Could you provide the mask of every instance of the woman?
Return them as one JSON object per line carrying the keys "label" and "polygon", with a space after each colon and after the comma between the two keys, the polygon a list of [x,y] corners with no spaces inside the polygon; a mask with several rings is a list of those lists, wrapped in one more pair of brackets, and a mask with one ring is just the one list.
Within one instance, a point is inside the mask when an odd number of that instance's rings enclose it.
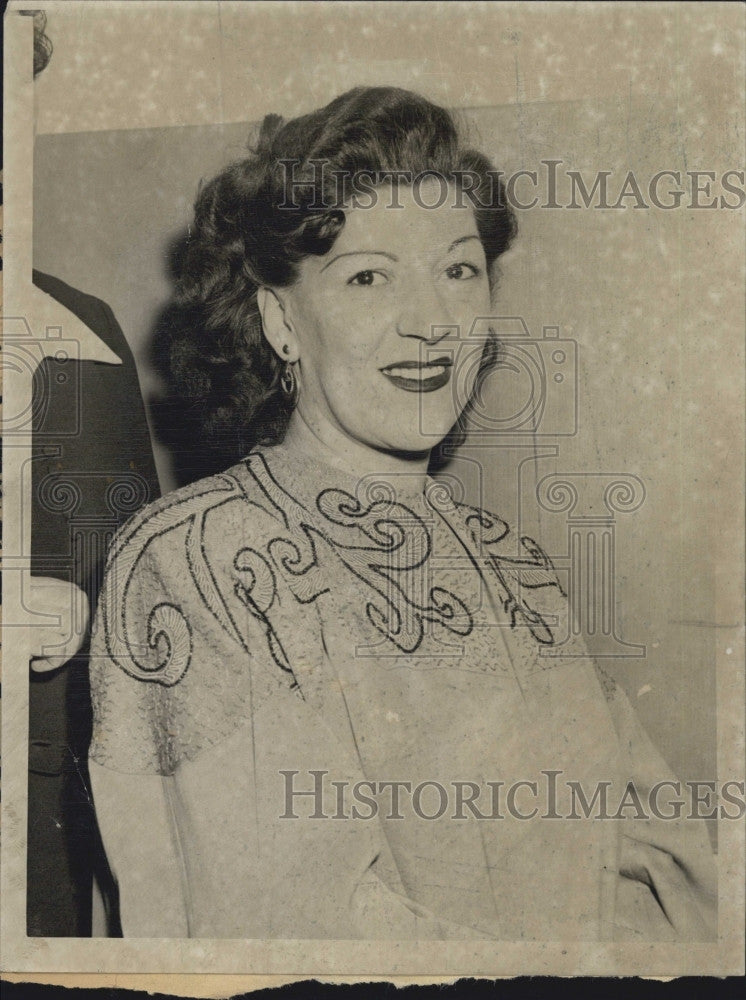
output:
{"label": "woman", "polygon": [[113,542],[91,664],[96,720],[90,767],[102,833],[119,885],[123,933],[178,937],[595,939],[635,933],[654,938],[707,937],[711,932],[712,865],[699,824],[551,819],[520,795],[553,770],[591,789],[603,778],[613,792],[634,776],[638,790],[668,776],[620,694],[587,661],[541,656],[561,636],[565,599],[550,561],[535,541],[515,537],[499,517],[449,496],[426,473],[433,450],[460,421],[495,345],[477,334],[490,314],[496,261],[510,243],[514,223],[486,158],[461,147],[450,115],[414,94],[388,88],[354,89],[318,112],[290,122],[265,118],[255,153],[221,173],[201,193],[179,293],[187,331],[174,336],[173,362],[215,453],[238,464],[168,496],[134,518]]}

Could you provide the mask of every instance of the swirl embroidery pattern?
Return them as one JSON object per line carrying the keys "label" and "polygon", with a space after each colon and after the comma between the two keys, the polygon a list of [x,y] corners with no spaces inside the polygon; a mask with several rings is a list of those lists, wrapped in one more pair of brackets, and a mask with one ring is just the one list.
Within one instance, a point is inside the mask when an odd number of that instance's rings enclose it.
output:
{"label": "swirl embroidery pattern", "polygon": [[491,549],[499,545],[509,534],[509,528],[505,522],[481,509],[460,505],[471,512],[465,518],[473,542],[479,551],[486,547],[486,566],[498,583],[503,609],[509,616],[511,628],[527,627],[534,638],[543,645],[553,645],[555,641],[554,635],[545,618],[519,595],[522,589],[536,590],[548,587],[557,589],[562,596],[566,596],[562,588],[552,561],[543,549],[529,536],[520,536],[520,547],[528,554],[528,558],[509,556]]}
{"label": "swirl embroidery pattern", "polygon": [[[375,629],[404,653],[416,652],[422,642],[425,622],[436,624],[459,636],[467,636],[473,628],[472,614],[456,595],[441,587],[422,584],[431,550],[431,539],[426,525],[416,513],[404,504],[390,501],[374,501],[366,506],[349,493],[339,489],[324,489],[316,496],[316,508],[325,520],[325,528],[314,523],[305,507],[286,493],[272,475],[263,457],[255,454],[246,463],[247,469],[292,537],[278,536],[269,540],[266,547],[272,562],[300,603],[309,603],[329,589],[322,581],[317,546],[319,542],[376,595],[366,605],[366,616]],[[251,565],[247,564],[248,550],[242,550],[241,572],[250,571],[250,585],[242,589],[242,598],[264,617],[271,606],[275,590],[274,576],[266,560],[256,551],[251,552]],[[287,668],[277,656],[278,638],[272,630],[270,644],[275,661]],[[254,595],[260,580],[266,580],[263,601],[258,601]],[[424,589],[424,600],[418,600],[414,592]]]}
{"label": "swirl embroidery pattern", "polygon": [[101,598],[101,612],[107,654],[118,667],[137,680],[153,682],[166,687],[175,686],[186,674],[192,658],[193,640],[189,619],[180,605],[168,600],[158,602],[147,615],[147,649],[133,639],[141,628],[142,614],[141,595],[132,589],[137,571],[146,557],[151,543],[181,525],[189,524],[186,542],[186,560],[190,575],[205,606],[228,634],[246,650],[241,634],[220,594],[202,546],[203,525],[206,512],[241,495],[238,483],[231,477],[226,475],[212,478],[182,496],[164,498],[131,519],[115,537],[107,561],[107,584]]}
{"label": "swirl embroidery pattern", "polygon": [[[282,488],[269,470],[264,456],[254,452],[240,467],[192,486],[181,493],[156,502],[135,517],[117,534],[108,557],[109,583],[101,600],[107,654],[120,668],[135,679],[172,688],[185,676],[193,656],[194,638],[187,611],[167,591],[146,611],[135,580],[138,568],[146,564],[151,544],[176,528],[184,528],[184,564],[204,608],[244,653],[249,654],[248,643],[217,580],[204,540],[207,515],[236,500],[247,510],[240,520],[252,526],[251,510],[265,525],[256,530],[257,542],[240,547],[229,562],[233,595],[261,626],[272,660],[288,679],[290,688],[303,696],[281,636],[288,626],[287,611],[278,606],[278,584],[281,579],[298,605],[310,605],[330,590],[329,581],[340,577],[321,568],[320,553],[325,553],[325,568],[341,565],[363,584],[370,596],[364,605],[367,621],[403,655],[419,650],[428,624],[461,638],[474,631],[473,613],[458,595],[432,581],[432,538],[425,521],[410,506],[390,498],[364,503],[343,489],[322,489],[316,496],[314,514]],[[527,558],[504,554],[498,547],[510,532],[505,522],[480,509],[457,503],[471,539],[471,562],[480,572],[487,570],[496,581],[511,628],[526,626],[537,641],[548,645],[555,641],[547,621],[519,595],[522,588],[561,587],[550,559],[531,538],[519,539]],[[132,640],[146,615],[146,643]],[[474,559],[474,548],[483,558]]]}

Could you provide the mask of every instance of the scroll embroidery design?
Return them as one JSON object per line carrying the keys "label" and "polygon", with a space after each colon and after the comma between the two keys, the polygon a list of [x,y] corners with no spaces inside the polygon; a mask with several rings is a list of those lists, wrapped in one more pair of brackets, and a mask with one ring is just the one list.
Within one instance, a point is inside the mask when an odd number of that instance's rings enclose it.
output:
{"label": "scroll embroidery design", "polygon": [[[427,622],[463,638],[472,632],[475,620],[466,604],[455,593],[428,580],[432,541],[426,524],[408,505],[390,500],[374,500],[366,505],[342,489],[324,489],[316,496],[316,507],[324,526],[314,523],[306,508],[284,491],[272,475],[263,456],[254,453],[243,465],[251,477],[251,490],[241,477],[225,474],[195,485],[187,494],[161,500],[133,518],[115,538],[107,564],[109,583],[101,600],[107,655],[134,679],[172,687],[187,673],[193,653],[193,634],[186,611],[167,595],[147,612],[146,645],[132,640],[142,626],[142,601],[134,601],[133,581],[154,540],[186,524],[185,565],[202,603],[226,634],[248,655],[246,641],[215,578],[203,543],[206,515],[236,499],[277,522],[282,529],[259,548],[245,545],[233,557],[233,594],[261,626],[273,661],[289,679],[290,687],[302,695],[285,648],[273,621],[280,576],[299,605],[312,603],[329,590],[319,562],[319,544],[372,592],[364,610],[370,624],[402,653],[411,654],[421,646]],[[509,556],[494,548],[510,533],[506,523],[480,509],[457,504],[466,510],[466,526],[479,553],[488,547],[486,565],[496,581],[511,627],[527,626],[537,641],[550,644],[555,641],[546,620],[519,595],[521,588],[561,587],[548,555],[529,537],[519,539],[528,558]]]}
{"label": "scroll embroidery design", "polygon": [[511,628],[527,627],[534,638],[543,645],[553,645],[555,641],[553,632],[542,615],[519,596],[522,589],[535,590],[553,586],[565,597],[554,566],[546,552],[530,536],[521,536],[519,541],[528,558],[505,555],[495,548],[509,535],[509,527],[505,522],[483,510],[460,504],[471,513],[466,515],[466,523],[475,546],[482,553],[486,547],[486,567],[497,581],[503,609],[509,616]]}
{"label": "scroll embroidery design", "polygon": [[157,502],[127,523],[116,536],[107,559],[107,584],[102,595],[101,612],[107,653],[117,666],[135,679],[172,687],[184,677],[190,665],[193,649],[192,631],[187,615],[179,604],[168,600],[160,601],[151,608],[147,616],[146,647],[132,638],[142,626],[142,604],[132,589],[138,569],[146,558],[151,543],[180,525],[189,523],[186,542],[186,560],[190,575],[204,604],[226,632],[246,651],[243,638],[221,596],[202,546],[203,525],[207,511],[242,495],[237,482],[228,475],[209,479],[186,495]]}
{"label": "scroll embroidery design", "polygon": [[[431,553],[431,539],[426,525],[416,513],[404,504],[390,501],[374,501],[366,506],[342,489],[321,490],[316,499],[316,508],[326,523],[326,530],[312,522],[305,507],[289,496],[275,480],[261,455],[253,455],[247,462],[247,468],[293,537],[276,536],[267,543],[267,550],[276,569],[281,574],[298,602],[308,603],[325,592],[318,563],[317,540],[327,547],[357,579],[375,594],[365,606],[366,616],[375,629],[404,653],[416,652],[422,642],[425,622],[436,624],[459,636],[467,636],[473,629],[473,619],[469,609],[456,595],[442,587],[424,585],[424,599],[419,601],[413,593],[424,578],[416,572],[428,573],[427,563]],[[251,568],[252,585],[244,591],[244,600],[252,599],[256,608],[260,607],[252,595],[258,580],[259,553],[253,552],[255,561]]]}

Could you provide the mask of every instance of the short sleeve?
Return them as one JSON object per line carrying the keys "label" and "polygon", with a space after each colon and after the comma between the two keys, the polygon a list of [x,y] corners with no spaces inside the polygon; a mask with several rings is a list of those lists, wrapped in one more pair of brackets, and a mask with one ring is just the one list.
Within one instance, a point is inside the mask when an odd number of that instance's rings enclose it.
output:
{"label": "short sleeve", "polygon": [[[89,758],[100,765],[124,773],[167,774],[172,771],[173,753],[169,752],[168,730],[161,725],[167,719],[172,693],[158,676],[157,652],[148,645],[149,604],[157,587],[158,573],[147,559],[142,559],[135,580],[127,587],[125,568],[116,557],[110,557],[92,631],[89,664],[93,720],[93,729]],[[126,586],[126,598],[120,590]]]}
{"label": "short sleeve", "polygon": [[[147,508],[121,529],[111,545],[91,641],[90,674],[94,722],[89,758],[102,766],[125,773],[172,775],[182,760],[193,760],[204,750],[218,744],[251,718],[251,616],[235,597],[225,565],[231,562],[218,548],[206,544],[207,532],[211,538],[235,537],[236,528],[224,503],[218,504],[205,485],[199,495],[173,495]],[[224,502],[226,490],[218,482],[214,489]]]}

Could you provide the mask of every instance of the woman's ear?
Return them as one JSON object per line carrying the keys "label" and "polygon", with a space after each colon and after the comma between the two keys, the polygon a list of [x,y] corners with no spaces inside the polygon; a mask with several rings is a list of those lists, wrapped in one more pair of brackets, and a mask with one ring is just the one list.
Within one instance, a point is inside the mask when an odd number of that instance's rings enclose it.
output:
{"label": "woman's ear", "polygon": [[293,326],[288,317],[285,305],[277,293],[272,289],[262,286],[257,291],[257,306],[260,313],[264,334],[271,347],[282,360],[293,362],[299,359],[300,354],[298,341]]}

